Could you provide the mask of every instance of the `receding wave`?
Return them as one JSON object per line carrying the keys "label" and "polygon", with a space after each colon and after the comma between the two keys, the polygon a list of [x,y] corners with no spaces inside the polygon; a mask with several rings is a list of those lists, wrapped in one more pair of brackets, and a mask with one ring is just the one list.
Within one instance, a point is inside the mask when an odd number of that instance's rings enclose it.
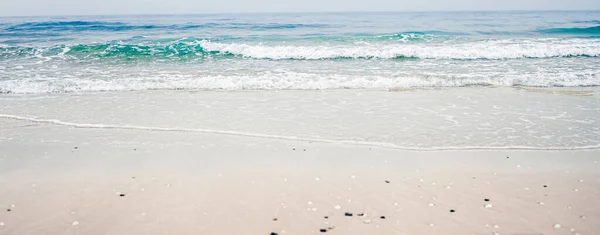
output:
{"label": "receding wave", "polygon": [[532,39],[530,40],[490,40],[471,42],[411,44],[402,43],[360,42],[316,45],[254,44],[239,42],[228,43],[205,40],[178,40],[133,44],[118,42],[113,42],[93,44],[63,45],[44,47],[0,46],[0,58],[9,59],[28,57],[43,58],[78,59],[124,58],[133,60],[138,59],[156,59],[207,58],[212,59],[224,57],[233,57],[249,59],[286,60],[318,60],[341,59],[394,59],[411,58],[416,59],[493,60],[538,58],[575,57],[600,57],[600,39]]}
{"label": "receding wave", "polygon": [[592,26],[594,27],[576,28],[553,28],[549,29],[541,30],[542,33],[553,34],[564,34],[585,35],[600,35],[600,26]]}
{"label": "receding wave", "polygon": [[332,139],[286,135],[279,135],[247,132],[224,130],[189,128],[167,127],[146,126],[132,125],[122,125],[90,123],[79,123],[53,119],[48,119],[8,114],[0,114],[0,119],[7,119],[54,125],[88,129],[103,129],[130,130],[145,131],[168,132],[182,132],[201,133],[240,136],[254,138],[274,139],[292,141],[305,141],[332,144],[338,144],[375,147],[379,148],[405,150],[418,151],[433,151],[450,150],[454,151],[461,150],[551,150],[582,150],[599,149],[600,145],[572,146],[556,147],[558,146],[530,146],[526,145],[512,146],[441,146],[425,147],[403,146],[392,143],[384,142],[364,141],[337,139]]}

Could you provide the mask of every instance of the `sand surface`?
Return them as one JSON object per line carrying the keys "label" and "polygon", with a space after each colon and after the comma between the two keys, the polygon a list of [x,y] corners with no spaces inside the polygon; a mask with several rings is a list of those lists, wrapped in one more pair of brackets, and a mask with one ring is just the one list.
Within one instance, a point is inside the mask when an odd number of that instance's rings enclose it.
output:
{"label": "sand surface", "polygon": [[[269,234],[322,234],[321,229],[326,229],[326,234],[380,235],[385,234],[591,234],[600,234],[600,152],[596,150],[468,150],[412,151],[366,145],[269,138],[218,133],[85,127],[11,118],[0,118],[0,234]],[[102,123],[99,121],[77,119],[90,113],[46,111],[27,109],[31,103],[23,102],[20,110],[17,103],[4,100],[4,104],[15,113],[6,113],[35,119],[52,118],[79,123]],[[97,112],[98,120],[106,119],[107,115]],[[57,110],[55,106],[39,106],[48,110]],[[143,119],[161,118],[144,114]],[[116,120],[123,126],[127,120]]]}

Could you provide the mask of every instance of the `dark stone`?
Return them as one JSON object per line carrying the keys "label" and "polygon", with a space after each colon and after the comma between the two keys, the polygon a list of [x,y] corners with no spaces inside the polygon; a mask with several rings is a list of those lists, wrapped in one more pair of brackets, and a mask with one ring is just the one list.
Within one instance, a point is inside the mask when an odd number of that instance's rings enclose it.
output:
{"label": "dark stone", "polygon": [[509,159],[509,157],[505,157],[508,159]]}
{"label": "dark stone", "polygon": [[324,233],[327,232],[327,229],[320,229],[320,232]]}
{"label": "dark stone", "polygon": [[277,221],[278,219],[277,218],[273,218],[273,221]]}
{"label": "dark stone", "polygon": [[453,213],[456,211],[453,209],[451,209],[450,212]]}
{"label": "dark stone", "polygon": [[125,194],[121,194],[118,196],[123,197],[125,196]]}
{"label": "dark stone", "polygon": [[9,209],[6,210],[9,212],[13,211],[9,208]]}
{"label": "dark stone", "polygon": [[270,235],[278,235],[278,233],[272,232],[271,231]]}
{"label": "dark stone", "polygon": [[292,149],[295,150],[295,148]]}
{"label": "dark stone", "polygon": [[306,149],[303,149],[303,151],[306,151]]}
{"label": "dark stone", "polygon": [[387,180],[384,182],[389,183],[391,182]]}
{"label": "dark stone", "polygon": [[74,146],[74,149],[78,149],[77,145],[75,148]]}
{"label": "dark stone", "polygon": [[548,185],[544,185],[542,186],[546,188],[547,186]]}
{"label": "dark stone", "polygon": [[358,214],[356,215],[358,216],[362,216],[360,217],[364,216],[364,213],[360,213]]}
{"label": "dark stone", "polygon": [[385,219],[387,217],[383,216],[380,216],[380,219]]}
{"label": "dark stone", "polygon": [[349,212],[347,212],[346,211],[345,216],[353,216],[353,214]]}
{"label": "dark stone", "polygon": [[135,151],[138,149],[133,149]]}
{"label": "dark stone", "polygon": [[491,200],[489,199],[484,199],[484,201],[489,202]]}
{"label": "dark stone", "polygon": [[330,218],[328,216],[324,216],[325,220],[326,219]]}

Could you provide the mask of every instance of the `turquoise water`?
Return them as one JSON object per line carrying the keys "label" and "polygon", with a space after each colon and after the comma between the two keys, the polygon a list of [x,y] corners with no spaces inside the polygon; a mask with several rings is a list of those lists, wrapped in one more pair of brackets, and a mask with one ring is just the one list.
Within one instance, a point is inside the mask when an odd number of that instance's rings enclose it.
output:
{"label": "turquoise water", "polygon": [[153,89],[223,89],[232,90],[255,89],[351,89],[409,87],[449,87],[479,85],[547,87],[558,86],[600,86],[600,12],[481,12],[391,13],[238,14],[225,15],[30,17],[0,18],[0,93],[35,93],[144,90]]}

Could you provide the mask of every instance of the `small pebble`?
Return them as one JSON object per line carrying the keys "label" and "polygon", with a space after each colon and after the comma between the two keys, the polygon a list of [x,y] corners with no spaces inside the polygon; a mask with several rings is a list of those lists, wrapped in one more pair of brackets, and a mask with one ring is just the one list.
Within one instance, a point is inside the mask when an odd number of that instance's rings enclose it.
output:
{"label": "small pebble", "polygon": [[570,228],[571,233],[572,232],[573,232],[577,231],[573,228]]}
{"label": "small pebble", "polygon": [[586,217],[582,215],[582,216],[579,217],[582,219],[586,219]]}
{"label": "small pebble", "polygon": [[542,186],[546,188],[547,186],[548,185],[544,185]]}
{"label": "small pebble", "polygon": [[429,224],[430,227],[434,227],[434,224],[432,223]]}
{"label": "small pebble", "polygon": [[368,224],[372,223],[370,222],[372,221],[367,219],[363,221],[363,223]]}
{"label": "small pebble", "polygon": [[124,194],[119,194],[120,197],[124,197],[126,195]]}
{"label": "small pebble", "polygon": [[275,218],[274,217],[273,221],[277,221],[279,219]]}
{"label": "small pebble", "polygon": [[384,182],[389,183],[391,182],[387,180]]}
{"label": "small pebble", "polygon": [[493,207],[492,204],[487,204],[483,207],[488,208],[492,208]]}
{"label": "small pebble", "polygon": [[356,215],[359,216],[361,217],[366,215],[364,213],[360,213]]}
{"label": "small pebble", "polygon": [[11,212],[12,211],[9,207],[9,209],[7,209],[7,212]]}
{"label": "small pebble", "polygon": [[544,205],[546,203],[542,202],[538,202],[539,205]]}
{"label": "small pebble", "polygon": [[320,232],[324,233],[327,232],[327,229],[320,229]]}
{"label": "small pebble", "polygon": [[493,225],[494,228],[499,228],[499,225]]}
{"label": "small pebble", "polygon": [[336,205],[335,207],[334,205],[334,209],[339,210],[341,209],[341,206],[340,205]]}
{"label": "small pebble", "polygon": [[0,222],[0,226],[4,226],[6,224],[4,222]]}
{"label": "small pebble", "polygon": [[489,199],[484,199],[484,201],[489,202],[491,200]]}
{"label": "small pebble", "polygon": [[386,217],[384,216],[380,216],[380,219],[386,219]]}
{"label": "small pebble", "polygon": [[558,228],[556,229],[561,228],[561,225],[560,224],[556,224],[555,223],[554,228]]}
{"label": "small pebble", "polygon": [[74,149],[78,149],[77,145],[75,148],[74,146]]}
{"label": "small pebble", "polygon": [[271,231],[270,235],[278,235],[278,233],[272,232]]}
{"label": "small pebble", "polygon": [[436,206],[434,205],[436,204],[432,203],[427,204],[431,207]]}
{"label": "small pebble", "polygon": [[346,211],[345,216],[353,216],[353,214],[348,212],[347,213]]}
{"label": "small pebble", "polygon": [[453,213],[456,211],[453,209],[451,209],[450,212]]}
{"label": "small pebble", "polygon": [[326,219],[330,218],[328,216],[324,216],[325,220]]}
{"label": "small pebble", "polygon": [[74,226],[76,226],[80,223],[78,221],[74,221],[72,224]]}

